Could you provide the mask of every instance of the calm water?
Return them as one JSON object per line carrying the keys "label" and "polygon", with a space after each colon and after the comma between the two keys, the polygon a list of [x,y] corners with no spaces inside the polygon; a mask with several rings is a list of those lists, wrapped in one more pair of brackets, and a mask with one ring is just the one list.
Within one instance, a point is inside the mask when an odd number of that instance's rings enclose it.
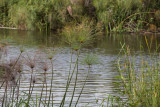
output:
{"label": "calm water", "polygon": [[[139,56],[140,58],[139,53],[148,54],[145,40],[145,36],[141,35],[132,34],[114,34],[107,36],[101,36],[97,39],[95,43],[90,45],[89,47],[84,48],[81,50],[80,59],[87,53],[92,53],[97,54],[102,63],[95,65],[93,65],[89,74],[85,88],[79,102],[79,106],[99,106],[103,99],[108,97],[108,95],[118,95],[116,89],[120,88],[114,83],[119,81],[114,77],[119,75],[116,69],[115,65],[115,61],[118,57],[121,47],[124,43],[129,46],[132,50],[131,51],[138,60]],[[70,49],[64,42],[59,35],[52,33],[48,34],[37,32],[22,31],[12,30],[4,30],[0,29],[0,40],[5,41],[9,43],[8,50],[8,55],[2,58],[2,62],[6,62],[19,56],[19,48],[24,45],[25,53],[22,55],[25,57],[29,56],[33,58],[38,51],[38,55],[41,59],[41,63],[46,62],[45,58],[47,53],[46,53],[45,49],[55,49],[56,51],[54,58],[54,70],[53,93],[53,101],[55,106],[58,106],[64,94],[67,77],[69,72],[70,60],[71,55],[70,54]],[[34,75],[36,79],[36,82],[33,94],[35,96],[40,96],[41,88],[42,88],[43,72],[40,68],[38,64],[34,71]],[[87,66],[80,64],[79,69],[78,79],[74,101],[76,101],[82,86],[84,82],[85,77],[87,73]],[[29,87],[30,73],[30,69],[26,66],[23,67],[23,72],[20,90],[28,92],[27,91]],[[158,45],[159,37],[155,35],[148,35],[146,37],[149,43],[152,46],[151,49]],[[69,89],[69,93],[67,95],[66,102],[70,102],[70,98],[72,94],[73,86],[75,77],[73,80]],[[49,70],[47,76],[47,81],[49,91],[50,86],[51,70]],[[0,97],[2,97],[4,90],[2,88],[0,91]],[[140,51],[140,45],[144,47],[144,51]],[[73,54],[73,59],[76,59],[76,53]]]}

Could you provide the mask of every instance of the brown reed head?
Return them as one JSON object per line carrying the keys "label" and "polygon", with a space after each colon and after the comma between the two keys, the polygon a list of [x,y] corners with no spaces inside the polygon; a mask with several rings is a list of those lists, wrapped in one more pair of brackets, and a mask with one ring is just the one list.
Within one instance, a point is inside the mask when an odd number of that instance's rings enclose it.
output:
{"label": "brown reed head", "polygon": [[[14,84],[16,83],[17,72],[16,74],[14,71],[9,65],[5,64],[0,64],[0,68],[2,73],[1,78],[4,82]],[[8,85],[8,84],[7,83],[7,85]]]}
{"label": "brown reed head", "polygon": [[43,63],[43,65],[42,63],[40,68],[44,71],[45,71],[45,72],[49,70],[49,64],[46,62]]}
{"label": "brown reed head", "polygon": [[22,56],[24,57],[23,58],[26,64],[29,68],[34,69],[39,61],[40,58],[39,53],[40,55],[40,51],[36,51],[35,55],[33,57],[28,55],[28,54],[27,52],[27,57]]}
{"label": "brown reed head", "polygon": [[26,65],[32,69],[35,68],[35,61],[33,60],[28,60],[26,63]]}
{"label": "brown reed head", "polygon": [[22,60],[13,59],[12,58],[8,64],[14,71],[18,73],[22,72]]}

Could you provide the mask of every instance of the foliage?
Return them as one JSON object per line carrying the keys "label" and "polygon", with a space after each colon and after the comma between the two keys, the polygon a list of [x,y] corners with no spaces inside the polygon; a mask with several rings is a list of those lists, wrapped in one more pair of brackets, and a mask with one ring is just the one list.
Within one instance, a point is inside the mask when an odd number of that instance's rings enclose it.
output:
{"label": "foliage", "polygon": [[[144,21],[150,23],[150,24],[154,24],[158,26],[159,26],[159,22],[150,19],[154,19],[151,13],[145,14],[142,12],[153,12],[153,9],[158,8],[159,8],[158,4],[160,4],[160,2],[155,1],[157,0],[152,1],[144,0],[108,0],[104,0],[96,1],[98,0],[93,0],[93,4],[96,8],[96,12],[98,20],[103,22],[103,23],[106,28],[106,30],[113,31],[125,31],[128,29],[125,28],[131,27],[131,29],[133,29],[134,32],[138,30],[136,29],[144,28],[144,26],[147,26],[146,23],[143,23]],[[121,25],[121,27],[115,28],[120,25],[119,24],[129,16],[133,14],[135,14],[136,15],[134,15],[128,19],[124,25],[125,26]],[[134,24],[134,26],[129,26],[130,24]],[[156,3],[156,7],[154,6]],[[140,14],[136,14],[137,13],[141,13]],[[129,30],[129,31],[133,31],[131,30]]]}
{"label": "foliage", "polygon": [[99,57],[98,59],[97,55],[93,54],[86,54],[84,58],[82,59],[81,63],[86,65],[90,65],[88,66],[96,64],[100,64]]}
{"label": "foliage", "polygon": [[[42,30],[47,30],[45,31],[52,30],[63,29],[63,27],[67,25],[66,24],[70,22],[73,23],[78,23],[78,19],[79,20],[83,17],[94,20],[94,24],[101,23],[102,28],[104,27],[107,32],[115,31],[116,32],[129,31],[133,32],[138,31],[141,29],[147,29],[149,26],[149,24],[153,24],[158,27],[160,26],[159,19],[159,9],[160,1],[158,0],[97,0],[76,0],[78,1],[70,0],[45,0],[47,1],[41,0],[1,0],[0,3],[0,26],[17,27],[15,28],[31,30],[37,29]],[[125,22],[121,24],[126,18],[128,19]],[[128,17],[131,16],[133,17]]]}
{"label": "foliage", "polygon": [[[117,103],[119,107],[127,106],[136,107],[140,107],[138,106],[145,107],[159,107],[160,105],[160,88],[159,69],[160,71],[159,66],[160,62],[159,61],[159,56],[154,57],[154,55],[158,55],[156,50],[155,49],[155,53],[151,53],[150,50],[150,48],[147,40],[146,38],[146,43],[148,48],[149,54],[149,55],[145,56],[148,58],[146,59],[145,60],[144,56],[140,55],[141,56],[140,61],[133,56],[130,51],[131,51],[129,47],[127,46],[123,46],[122,50],[122,56],[118,59],[117,60],[117,68],[119,72],[119,76],[115,77],[121,79],[119,80],[121,81],[116,83],[121,87],[120,91],[122,96],[126,97],[126,99],[122,98],[118,97],[120,96],[116,96],[114,97],[115,101],[115,105]],[[110,99],[109,96],[108,99]]]}
{"label": "foliage", "polygon": [[[62,36],[63,34],[64,41],[70,45],[71,45],[72,48],[77,49],[82,48],[80,47],[84,46],[88,45],[87,46],[94,41],[92,40],[95,39],[95,35],[99,35],[101,32],[101,31],[94,27],[93,29],[93,25],[94,23],[91,19],[89,22],[88,18],[81,18],[80,22],[78,24],[76,23],[68,23],[64,28],[62,31]],[[73,26],[70,26],[71,25]]]}
{"label": "foliage", "polygon": [[[25,1],[27,0],[16,1],[12,0],[5,3],[2,3],[7,5],[6,8],[8,8],[7,13],[8,19],[9,17],[9,21],[7,24],[8,26],[17,27],[21,29],[30,29],[28,30],[38,29],[43,30],[41,29],[55,28],[60,27],[59,25],[65,21],[65,17],[66,12],[65,8],[68,6],[69,2],[68,0],[60,0],[62,1],[56,0],[47,0],[49,1],[39,0],[37,1],[33,0]],[[5,8],[5,5],[2,5],[2,7],[4,6]]]}

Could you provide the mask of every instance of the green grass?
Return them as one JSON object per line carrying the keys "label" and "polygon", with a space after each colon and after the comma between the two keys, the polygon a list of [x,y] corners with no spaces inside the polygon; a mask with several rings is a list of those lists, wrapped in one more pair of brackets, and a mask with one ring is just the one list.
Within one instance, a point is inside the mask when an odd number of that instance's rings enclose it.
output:
{"label": "green grass", "polygon": [[[133,14],[144,12],[153,12],[152,9],[156,7],[152,7],[155,3],[159,4],[159,2],[153,1],[152,3],[150,2],[149,1],[150,5],[151,6],[147,6],[145,0],[143,2],[140,0],[113,0],[115,1],[109,0],[104,0],[96,1],[98,0],[93,0],[93,5],[95,6],[96,10],[96,12],[98,20],[103,22],[104,26],[105,26],[107,31],[120,32],[129,31],[137,32],[137,29],[141,29],[145,26],[147,26],[147,25],[137,20],[145,21],[151,24],[159,25],[159,23],[154,23],[157,22],[154,17],[151,17],[151,14],[140,14],[139,16],[137,15],[132,17],[125,22],[124,25],[119,26],[119,25],[119,24],[129,16]],[[132,24],[135,26],[130,26],[127,24]],[[154,21],[149,19],[153,18],[154,20]],[[119,27],[117,30],[117,27],[118,25]],[[130,28],[128,31],[127,28]],[[144,4],[144,8],[143,6]],[[139,26],[140,25],[142,26]]]}
{"label": "green grass", "polygon": [[[140,53],[138,56],[138,57],[134,55],[134,52],[128,47],[130,46],[125,46],[123,45],[120,57],[117,60],[117,69],[120,75],[115,78],[119,78],[119,82],[115,83],[121,87],[118,91],[119,94],[120,92],[120,96],[110,96],[103,100],[105,101],[102,102],[107,102],[109,105],[121,107],[125,106],[130,107],[159,107],[160,105],[160,77],[159,79],[160,73],[160,65],[159,56],[160,58],[158,51],[157,52],[158,47],[154,48],[154,52],[152,49],[151,51],[151,44],[149,44],[147,38],[146,39],[146,44],[148,48],[148,54]],[[143,51],[143,47],[141,45],[140,52]],[[111,102],[111,100],[114,100],[114,103]],[[120,97],[125,97],[124,99]]]}

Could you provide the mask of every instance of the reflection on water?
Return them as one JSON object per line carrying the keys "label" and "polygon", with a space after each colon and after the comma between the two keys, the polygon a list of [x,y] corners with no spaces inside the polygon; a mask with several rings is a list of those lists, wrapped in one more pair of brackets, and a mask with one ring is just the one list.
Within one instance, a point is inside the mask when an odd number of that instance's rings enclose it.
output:
{"label": "reflection on water", "polygon": [[[140,46],[147,50],[145,36],[140,35],[120,34],[114,34],[114,35],[102,37],[97,40],[92,46],[88,47],[82,49],[80,57],[81,58],[87,53],[93,53],[97,54],[101,61],[101,63],[96,65],[92,66],[91,71],[89,74],[85,88],[79,102],[79,106],[97,106],[103,101],[101,100],[105,98],[109,95],[117,95],[116,91],[119,87],[113,83],[118,81],[114,76],[119,76],[115,66],[115,61],[117,58],[121,47],[124,43],[130,47],[134,53],[138,58],[138,53],[140,50]],[[30,31],[4,30],[0,30],[0,41],[7,41],[9,44],[8,52],[8,56],[2,59],[5,61],[9,60],[15,57],[18,57],[19,53],[19,46],[23,45],[27,54],[23,54],[23,56],[34,56],[37,51],[41,51],[40,55],[42,58],[46,56],[46,52],[45,49],[58,49],[54,56],[55,61],[53,62],[54,67],[54,71],[53,94],[53,101],[55,106],[58,106],[63,96],[65,91],[65,87],[67,80],[70,63],[70,47],[66,46],[63,40],[61,40],[60,36],[56,35],[53,33],[48,34],[44,33]],[[87,66],[80,64],[79,69],[78,79],[74,101],[76,101],[79,94],[83,85],[85,78],[87,74]],[[34,72],[36,78],[36,82],[33,94],[35,96],[40,96],[42,86],[43,76],[43,71],[37,67]],[[20,89],[22,91],[27,91],[29,87],[30,70],[26,67],[23,67],[24,73],[23,71],[23,76]],[[159,40],[158,36],[152,35],[154,36],[146,36],[148,43],[152,46],[151,48],[156,46]],[[67,95],[66,101],[70,102],[70,98],[72,94],[73,89],[74,81],[72,81],[71,86]],[[48,71],[47,75],[47,79],[48,89],[49,90],[51,75],[51,71]],[[0,96],[3,96],[4,89],[0,89]],[[76,59],[76,54],[73,54],[73,59]],[[41,60],[43,64],[44,60]],[[72,79],[75,80],[75,78]]]}

